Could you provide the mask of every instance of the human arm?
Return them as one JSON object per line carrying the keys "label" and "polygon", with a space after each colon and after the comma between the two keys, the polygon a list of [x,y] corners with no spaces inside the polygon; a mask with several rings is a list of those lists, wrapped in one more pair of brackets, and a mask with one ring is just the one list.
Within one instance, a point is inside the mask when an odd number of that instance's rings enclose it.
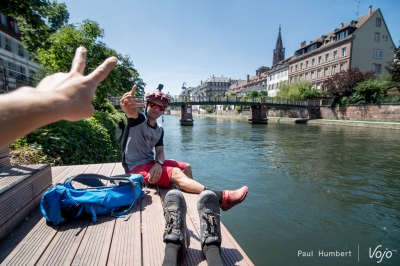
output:
{"label": "human arm", "polygon": [[135,97],[135,93],[138,86],[134,85],[131,91],[124,94],[120,100],[120,104],[121,110],[125,113],[128,118],[132,118],[136,119],[138,117],[138,113],[137,108],[141,107],[145,107],[145,103],[140,103],[138,99]]}
{"label": "human arm", "polygon": [[156,162],[150,170],[148,175],[148,179],[150,183],[152,183],[156,182],[160,179],[162,172],[162,166],[156,161],[160,160],[163,162],[165,161],[164,146],[156,146],[155,149],[155,160]]}
{"label": "human arm", "polygon": [[106,78],[117,62],[117,58],[113,57],[107,59],[95,70],[87,76],[83,76],[86,59],[86,49],[80,46],[76,51],[70,72],[66,73],[57,73],[43,79],[35,88],[31,87],[23,87],[13,92],[0,96],[0,124],[1,130],[0,147],[4,147],[16,139],[40,127],[63,119],[71,121],[76,121],[91,116],[94,112],[94,108],[91,103],[93,99],[95,90],[100,82]]}

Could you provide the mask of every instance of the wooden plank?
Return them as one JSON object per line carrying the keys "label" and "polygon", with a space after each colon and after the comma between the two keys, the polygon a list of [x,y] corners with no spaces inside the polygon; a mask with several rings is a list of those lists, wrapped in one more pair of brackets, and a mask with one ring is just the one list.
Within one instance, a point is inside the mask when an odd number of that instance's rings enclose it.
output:
{"label": "wooden plank", "polygon": [[24,221],[7,236],[0,241],[0,265],[2,262],[12,251],[22,240],[32,229],[38,222],[42,217],[42,215],[39,209],[39,207],[36,207],[30,215],[26,217]]}
{"label": "wooden plank", "polygon": [[[106,265],[109,251],[112,239],[112,236],[115,224],[115,218],[108,215],[99,215],[98,218],[98,222],[94,223],[91,221],[89,226],[76,253],[72,262],[73,265]],[[116,163],[111,163],[109,164],[104,164],[98,172],[98,173],[103,175],[110,176]],[[91,165],[91,167],[95,167],[95,165]]]}
{"label": "wooden plank", "polygon": [[[206,259],[203,253],[201,248],[200,237],[198,230],[195,225],[193,219],[190,217],[198,217],[196,208],[196,213],[193,213],[193,210],[188,208],[186,218],[187,227],[191,237],[190,240],[190,245],[185,255],[181,261],[181,265],[189,266],[193,265],[202,265],[206,266],[207,264]],[[165,188],[160,188],[160,193],[162,204],[164,203],[165,196],[169,190]],[[187,205],[189,201],[185,198]],[[199,219],[195,220],[196,221]]]}
{"label": "wooden plank", "polygon": [[[113,237],[109,255],[107,265],[135,265],[142,266],[141,234],[140,227],[140,202],[139,202],[132,214],[132,216],[126,221],[123,219],[116,219]],[[117,163],[114,169],[113,174],[114,175],[124,174],[124,170],[121,163]]]}
{"label": "wooden plank", "polygon": [[143,265],[162,265],[163,260],[165,252],[165,245],[163,242],[163,234],[165,222],[163,215],[163,209],[160,197],[155,187],[150,185],[148,188],[148,193],[142,200],[142,207],[141,211],[142,221],[142,243],[143,261]]}
{"label": "wooden plank", "polygon": [[[2,175],[1,179],[0,208],[0,238],[4,237],[14,229],[17,224],[24,220],[27,215],[38,205],[41,195],[47,188],[51,186],[51,173],[49,165],[32,165],[30,166],[19,166],[5,167],[1,169]],[[7,174],[8,170],[13,173]]]}

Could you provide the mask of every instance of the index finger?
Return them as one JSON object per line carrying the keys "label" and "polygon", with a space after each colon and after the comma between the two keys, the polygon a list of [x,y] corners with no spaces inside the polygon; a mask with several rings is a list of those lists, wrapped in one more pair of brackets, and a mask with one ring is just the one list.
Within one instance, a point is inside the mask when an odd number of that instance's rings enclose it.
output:
{"label": "index finger", "polygon": [[93,80],[98,84],[106,78],[110,72],[115,66],[117,64],[118,60],[116,57],[111,57],[107,59],[90,74],[86,77],[88,77]]}
{"label": "index finger", "polygon": [[135,94],[137,87],[138,86],[134,85],[131,90],[130,94],[133,96]]}
{"label": "index finger", "polygon": [[85,68],[86,60],[86,56],[87,50],[83,47],[78,47],[76,50],[74,58],[72,62],[72,64],[70,72],[77,72],[81,74],[82,75]]}

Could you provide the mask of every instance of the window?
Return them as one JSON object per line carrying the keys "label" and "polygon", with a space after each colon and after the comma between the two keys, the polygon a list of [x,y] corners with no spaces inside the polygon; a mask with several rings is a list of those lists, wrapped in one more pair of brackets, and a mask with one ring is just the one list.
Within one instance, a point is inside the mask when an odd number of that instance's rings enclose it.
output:
{"label": "window", "polygon": [[1,57],[0,59],[0,73],[4,73],[3,69],[4,67],[3,63],[4,65],[4,61]]}
{"label": "window", "polygon": [[293,66],[292,65],[290,71],[292,74],[293,70]]}
{"label": "window", "polygon": [[303,79],[303,75],[301,73],[299,77],[300,79],[301,81]]}
{"label": "window", "polygon": [[314,79],[315,71],[312,71],[311,74],[311,80],[313,80]]}
{"label": "window", "polygon": [[380,40],[380,33],[375,33],[374,41],[377,42],[381,41]]}
{"label": "window", "polygon": [[333,59],[337,59],[337,50],[336,50],[334,51],[333,52]]}
{"label": "window", "polygon": [[305,73],[305,80],[308,80],[308,73]]}
{"label": "window", "polygon": [[376,27],[381,27],[381,19],[380,18],[376,18]]}
{"label": "window", "polygon": [[298,69],[298,65],[295,66],[295,71],[299,70]]}
{"label": "window", "polygon": [[300,69],[303,69],[303,63],[300,64]]}
{"label": "window", "polygon": [[320,89],[321,85],[320,81],[319,83],[318,81],[316,84],[317,89]]}
{"label": "window", "polygon": [[312,59],[312,61],[311,65],[314,66],[315,64],[315,59]]}
{"label": "window", "polygon": [[23,47],[22,45],[18,44],[18,55],[22,56],[23,57],[24,56],[24,52]]}
{"label": "window", "polygon": [[306,61],[306,68],[310,67],[309,66],[309,63],[310,62]]}
{"label": "window", "polygon": [[290,84],[294,83],[293,82],[293,79],[294,78],[290,77]]}
{"label": "window", "polygon": [[374,58],[382,59],[383,57],[383,50],[379,49],[374,49],[373,55],[373,59]]}
{"label": "window", "polygon": [[324,77],[327,77],[329,75],[328,70],[329,72],[329,68],[328,67],[324,69]]}
{"label": "window", "polygon": [[332,68],[331,74],[334,75],[336,72],[336,65],[333,65]]}
{"label": "window", "polygon": [[322,62],[322,57],[320,55],[318,58],[318,64],[321,64]]}
{"label": "window", "polygon": [[10,40],[11,39],[5,38],[5,49],[6,49],[11,51],[11,44]]}
{"label": "window", "polygon": [[345,47],[343,48],[342,49],[342,57],[345,57],[347,54],[347,48]]}
{"label": "window", "polygon": [[328,62],[329,60],[329,53],[325,54],[325,62]]}
{"label": "window", "polygon": [[321,76],[321,70],[320,68],[317,72],[317,78],[320,78]]}
{"label": "window", "polygon": [[14,70],[12,62],[8,62],[8,72],[9,76],[14,76]]}
{"label": "window", "polygon": [[341,72],[346,70],[346,62],[344,62],[340,64],[340,70]]}
{"label": "window", "polygon": [[376,72],[374,73],[380,74],[381,72],[381,66],[383,65],[379,64],[372,64],[372,71]]}

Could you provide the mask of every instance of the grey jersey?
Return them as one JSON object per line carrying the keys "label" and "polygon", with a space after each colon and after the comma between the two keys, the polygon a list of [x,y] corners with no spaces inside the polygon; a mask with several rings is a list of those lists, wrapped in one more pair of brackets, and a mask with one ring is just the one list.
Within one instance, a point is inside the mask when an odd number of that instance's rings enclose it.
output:
{"label": "grey jersey", "polygon": [[163,138],[164,132],[163,127],[159,124],[157,122],[155,127],[150,126],[147,117],[143,113],[139,112],[137,119],[128,118],[127,127],[126,125],[121,144],[122,148],[122,163],[126,173],[127,172],[135,168],[136,166],[147,163],[154,160],[154,148],[157,146],[163,146]]}

